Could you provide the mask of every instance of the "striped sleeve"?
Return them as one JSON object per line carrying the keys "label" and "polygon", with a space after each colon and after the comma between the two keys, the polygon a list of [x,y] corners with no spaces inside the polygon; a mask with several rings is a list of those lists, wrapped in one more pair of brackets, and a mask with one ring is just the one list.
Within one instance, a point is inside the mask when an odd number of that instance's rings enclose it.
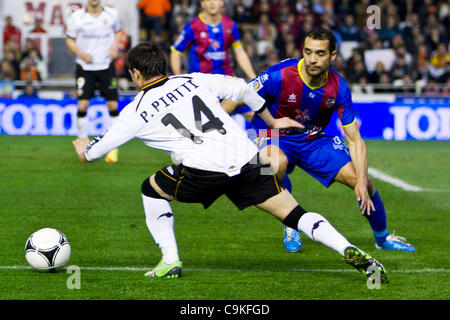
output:
{"label": "striped sleeve", "polygon": [[344,79],[340,79],[340,83],[338,93],[336,104],[339,117],[343,127],[350,126],[356,122],[355,113],[353,108],[352,97],[351,92],[346,81]]}
{"label": "striped sleeve", "polygon": [[171,51],[181,54],[185,51],[188,46],[194,41],[194,37],[192,29],[189,23],[187,23],[173,45],[170,47]]}

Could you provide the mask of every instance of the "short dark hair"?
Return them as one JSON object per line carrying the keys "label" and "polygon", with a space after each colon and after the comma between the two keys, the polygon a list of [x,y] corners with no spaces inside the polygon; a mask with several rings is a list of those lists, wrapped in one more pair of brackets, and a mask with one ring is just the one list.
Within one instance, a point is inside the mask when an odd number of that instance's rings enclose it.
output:
{"label": "short dark hair", "polygon": [[333,33],[329,30],[325,28],[321,27],[317,27],[312,30],[306,35],[305,40],[309,37],[314,39],[321,40],[329,40],[329,47],[330,53],[336,50],[336,39]]}
{"label": "short dark hair", "polygon": [[131,70],[136,69],[140,72],[145,79],[150,79],[150,78],[162,75],[166,75],[166,70],[167,62],[166,57],[161,47],[157,43],[151,42],[144,42],[139,44],[130,50],[128,54],[127,61],[128,68]]}

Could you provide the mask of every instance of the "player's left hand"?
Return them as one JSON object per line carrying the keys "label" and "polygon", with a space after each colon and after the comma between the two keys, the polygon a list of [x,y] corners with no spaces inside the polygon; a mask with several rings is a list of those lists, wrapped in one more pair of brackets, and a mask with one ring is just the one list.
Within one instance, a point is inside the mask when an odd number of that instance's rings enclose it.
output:
{"label": "player's left hand", "polygon": [[110,54],[110,58],[114,60],[115,59],[117,58],[119,54],[119,50],[117,46],[113,44],[109,49]]}
{"label": "player's left hand", "polygon": [[87,161],[86,156],[85,158],[84,152],[90,141],[88,138],[78,138],[72,141],[76,152],[80,160],[80,161],[85,162]]}
{"label": "player's left hand", "polygon": [[370,216],[371,210],[375,212],[375,209],[373,203],[371,199],[366,185],[362,183],[357,183],[354,188],[354,190],[357,200],[360,201],[360,208],[363,215],[365,215]]}
{"label": "player's left hand", "polygon": [[271,124],[271,128],[274,129],[289,129],[294,128],[299,130],[300,131],[304,130],[304,125],[288,117],[284,117],[282,118],[278,118],[273,120]]}

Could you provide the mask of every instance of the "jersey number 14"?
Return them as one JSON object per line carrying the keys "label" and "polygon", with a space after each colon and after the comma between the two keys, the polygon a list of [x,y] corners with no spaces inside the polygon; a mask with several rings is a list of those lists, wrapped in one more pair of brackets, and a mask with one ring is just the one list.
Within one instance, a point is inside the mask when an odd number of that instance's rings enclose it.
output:
{"label": "jersey number 14", "polygon": [[[194,115],[195,125],[198,130],[204,133],[216,130],[222,135],[226,134],[226,130],[223,126],[223,122],[218,118],[214,116],[212,112],[201,99],[201,98],[196,95],[192,99]],[[194,143],[199,144],[203,143],[203,141],[200,137],[195,135],[184,126],[172,113],[169,113],[161,119],[162,124],[166,126],[170,125],[176,129],[181,135],[193,141]],[[202,124],[202,114],[204,114],[208,120],[206,123]]]}

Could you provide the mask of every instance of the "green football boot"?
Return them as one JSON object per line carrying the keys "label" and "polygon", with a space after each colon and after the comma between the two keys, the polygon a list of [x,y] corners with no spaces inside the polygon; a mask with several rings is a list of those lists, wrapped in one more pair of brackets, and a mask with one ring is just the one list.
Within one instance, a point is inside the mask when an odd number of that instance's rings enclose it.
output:
{"label": "green football boot", "polygon": [[388,278],[384,266],[378,261],[363,251],[353,246],[348,246],[344,251],[344,262],[354,267],[355,268],[367,277],[367,279],[371,279],[376,280],[377,274],[379,274],[380,283],[388,283]]}
{"label": "green football boot", "polygon": [[177,261],[171,264],[166,264],[161,260],[155,268],[145,273],[145,276],[149,277],[158,278],[177,278],[181,276],[182,270],[182,263],[181,261]]}

